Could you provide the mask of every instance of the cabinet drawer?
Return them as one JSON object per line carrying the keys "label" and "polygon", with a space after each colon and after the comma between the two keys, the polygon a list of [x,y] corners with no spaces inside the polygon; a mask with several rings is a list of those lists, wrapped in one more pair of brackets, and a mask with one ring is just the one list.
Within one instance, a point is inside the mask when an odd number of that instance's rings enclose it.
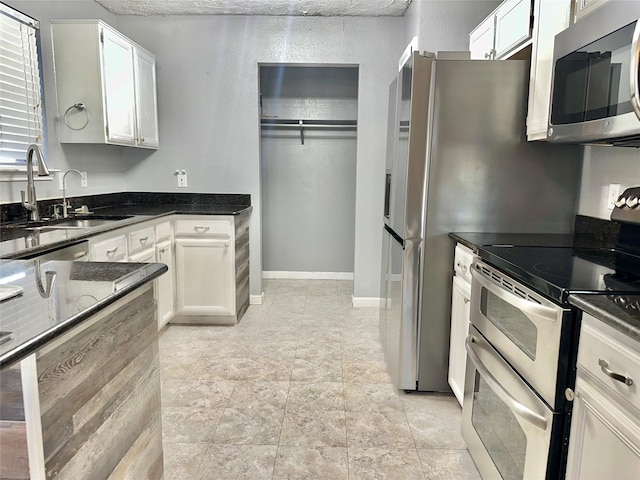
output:
{"label": "cabinet drawer", "polygon": [[208,219],[204,220],[178,220],[175,224],[175,236],[184,235],[198,235],[224,235],[231,236],[233,233],[232,222],[228,220],[223,220]]}
{"label": "cabinet drawer", "polygon": [[170,222],[167,221],[162,223],[155,226],[156,240],[159,241],[169,239],[171,235],[171,227]]}
{"label": "cabinet drawer", "polygon": [[93,261],[119,261],[124,260],[126,253],[126,239],[124,235],[121,235],[92,245],[91,250],[91,257]]}
{"label": "cabinet drawer", "polygon": [[[640,393],[637,388],[640,381],[640,343],[636,342],[636,348],[632,349],[626,342],[622,342],[616,335],[623,335],[602,322],[586,314],[583,317],[583,321],[579,343],[578,362],[578,369],[587,372],[623,401],[640,410]],[[628,386],[622,378],[618,380],[612,378],[612,372],[631,379],[633,383]]]}
{"label": "cabinet drawer", "polygon": [[155,228],[152,226],[141,229],[134,232],[129,233],[128,237],[129,255],[152,247],[155,243]]}
{"label": "cabinet drawer", "polygon": [[463,245],[457,244],[455,249],[454,262],[454,270],[456,274],[456,277],[460,277],[462,280],[470,283],[471,281],[470,267],[474,257],[475,256],[471,250]]}

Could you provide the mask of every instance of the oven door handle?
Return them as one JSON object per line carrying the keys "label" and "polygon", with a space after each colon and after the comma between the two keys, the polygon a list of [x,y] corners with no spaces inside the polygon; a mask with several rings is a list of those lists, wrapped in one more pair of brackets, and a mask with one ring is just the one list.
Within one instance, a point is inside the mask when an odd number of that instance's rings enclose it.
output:
{"label": "oven door handle", "polygon": [[471,274],[474,280],[475,280],[492,293],[506,302],[525,313],[552,322],[557,320],[557,310],[553,308],[538,304],[517,296],[512,292],[497,284],[490,281],[477,271],[477,263],[473,262],[471,269]]}
{"label": "oven door handle", "polygon": [[631,46],[630,81],[630,96],[632,107],[639,119],[640,119],[640,87],[639,89],[640,75],[640,19],[637,19]]}
{"label": "oven door handle", "polygon": [[482,348],[482,343],[477,343],[477,339],[473,335],[469,335],[465,342],[465,347],[470,360],[488,385],[496,394],[511,410],[525,421],[544,431],[547,430],[548,423],[544,416],[537,413],[521,403],[510,394],[484,365],[474,350],[472,344],[474,343]]}

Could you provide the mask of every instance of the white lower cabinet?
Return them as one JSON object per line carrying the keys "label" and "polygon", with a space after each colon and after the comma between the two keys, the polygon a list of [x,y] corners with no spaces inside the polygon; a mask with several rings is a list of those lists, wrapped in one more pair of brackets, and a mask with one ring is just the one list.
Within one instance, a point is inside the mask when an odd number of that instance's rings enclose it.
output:
{"label": "white lower cabinet", "polygon": [[[574,391],[573,411],[569,446],[566,479],[592,480],[611,479],[621,480],[640,478],[640,394],[637,387],[640,380],[640,343],[628,337],[585,313],[581,330],[576,384]],[[615,374],[621,375],[616,380]]]}
{"label": "white lower cabinet", "polygon": [[[189,321],[196,323],[204,321],[218,320],[225,324],[225,316],[233,317],[235,313],[235,301],[234,260],[233,247],[230,236],[220,238],[204,235],[200,238],[176,238],[176,269],[177,315],[190,315]],[[193,315],[207,317],[199,319]],[[214,315],[216,319],[207,318]]]}
{"label": "white lower cabinet", "polygon": [[249,245],[248,216],[178,215],[157,222],[148,222],[116,230],[90,239],[90,258],[94,261],[123,261],[146,263],[156,262],[166,264],[169,270],[155,281],[159,330],[168,323],[209,324],[235,324],[241,319],[249,304]]}
{"label": "white lower cabinet", "polygon": [[459,244],[455,247],[454,268],[455,276],[453,277],[451,307],[450,342],[448,377],[448,382],[460,405],[463,405],[463,397],[467,356],[465,346],[465,341],[469,333],[470,315],[471,281],[470,270],[474,255],[472,251],[463,245]]}
{"label": "white lower cabinet", "polygon": [[168,272],[158,278],[156,282],[157,289],[158,327],[160,329],[165,326],[174,315],[175,300],[174,279],[174,259],[170,239],[159,243],[156,247],[156,262],[166,264],[168,268]]}
{"label": "white lower cabinet", "polygon": [[464,343],[469,331],[470,307],[470,286],[454,276],[452,294],[451,327],[448,379],[449,384],[460,405],[462,406],[463,400],[464,385],[466,364],[466,352]]}

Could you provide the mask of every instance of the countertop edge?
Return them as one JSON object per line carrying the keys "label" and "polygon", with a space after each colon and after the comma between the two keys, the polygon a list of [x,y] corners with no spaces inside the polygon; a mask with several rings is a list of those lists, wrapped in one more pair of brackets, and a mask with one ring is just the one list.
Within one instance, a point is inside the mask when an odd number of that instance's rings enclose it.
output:
{"label": "countertop edge", "polygon": [[128,283],[108,297],[98,302],[72,317],[46,330],[38,335],[8,351],[0,356],[0,369],[10,366],[27,357],[51,341],[79,325],[107,307],[168,271],[168,267],[165,264],[157,263],[147,264],[142,268],[148,269],[147,274]]}
{"label": "countertop edge", "polygon": [[573,294],[568,297],[568,302],[583,311],[590,314],[599,320],[636,341],[640,342],[640,321],[622,312],[611,312],[613,306],[609,300],[603,301],[601,306],[599,302],[603,297],[599,295]]}

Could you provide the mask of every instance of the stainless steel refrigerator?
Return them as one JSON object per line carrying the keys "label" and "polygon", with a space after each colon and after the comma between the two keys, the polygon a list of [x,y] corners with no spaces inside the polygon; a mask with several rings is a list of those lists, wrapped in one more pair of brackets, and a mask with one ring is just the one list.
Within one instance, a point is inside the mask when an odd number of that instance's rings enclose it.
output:
{"label": "stainless steel refrigerator", "polygon": [[[443,392],[449,390],[447,378],[454,243],[448,236],[449,232],[571,233],[573,227],[579,181],[581,146],[526,142],[525,127],[529,74],[528,62],[522,61],[489,61],[448,59],[445,55],[411,52],[390,88],[389,129],[388,166],[384,222],[380,331],[389,371],[398,389]],[[450,58],[460,58],[459,54],[449,54]]]}

